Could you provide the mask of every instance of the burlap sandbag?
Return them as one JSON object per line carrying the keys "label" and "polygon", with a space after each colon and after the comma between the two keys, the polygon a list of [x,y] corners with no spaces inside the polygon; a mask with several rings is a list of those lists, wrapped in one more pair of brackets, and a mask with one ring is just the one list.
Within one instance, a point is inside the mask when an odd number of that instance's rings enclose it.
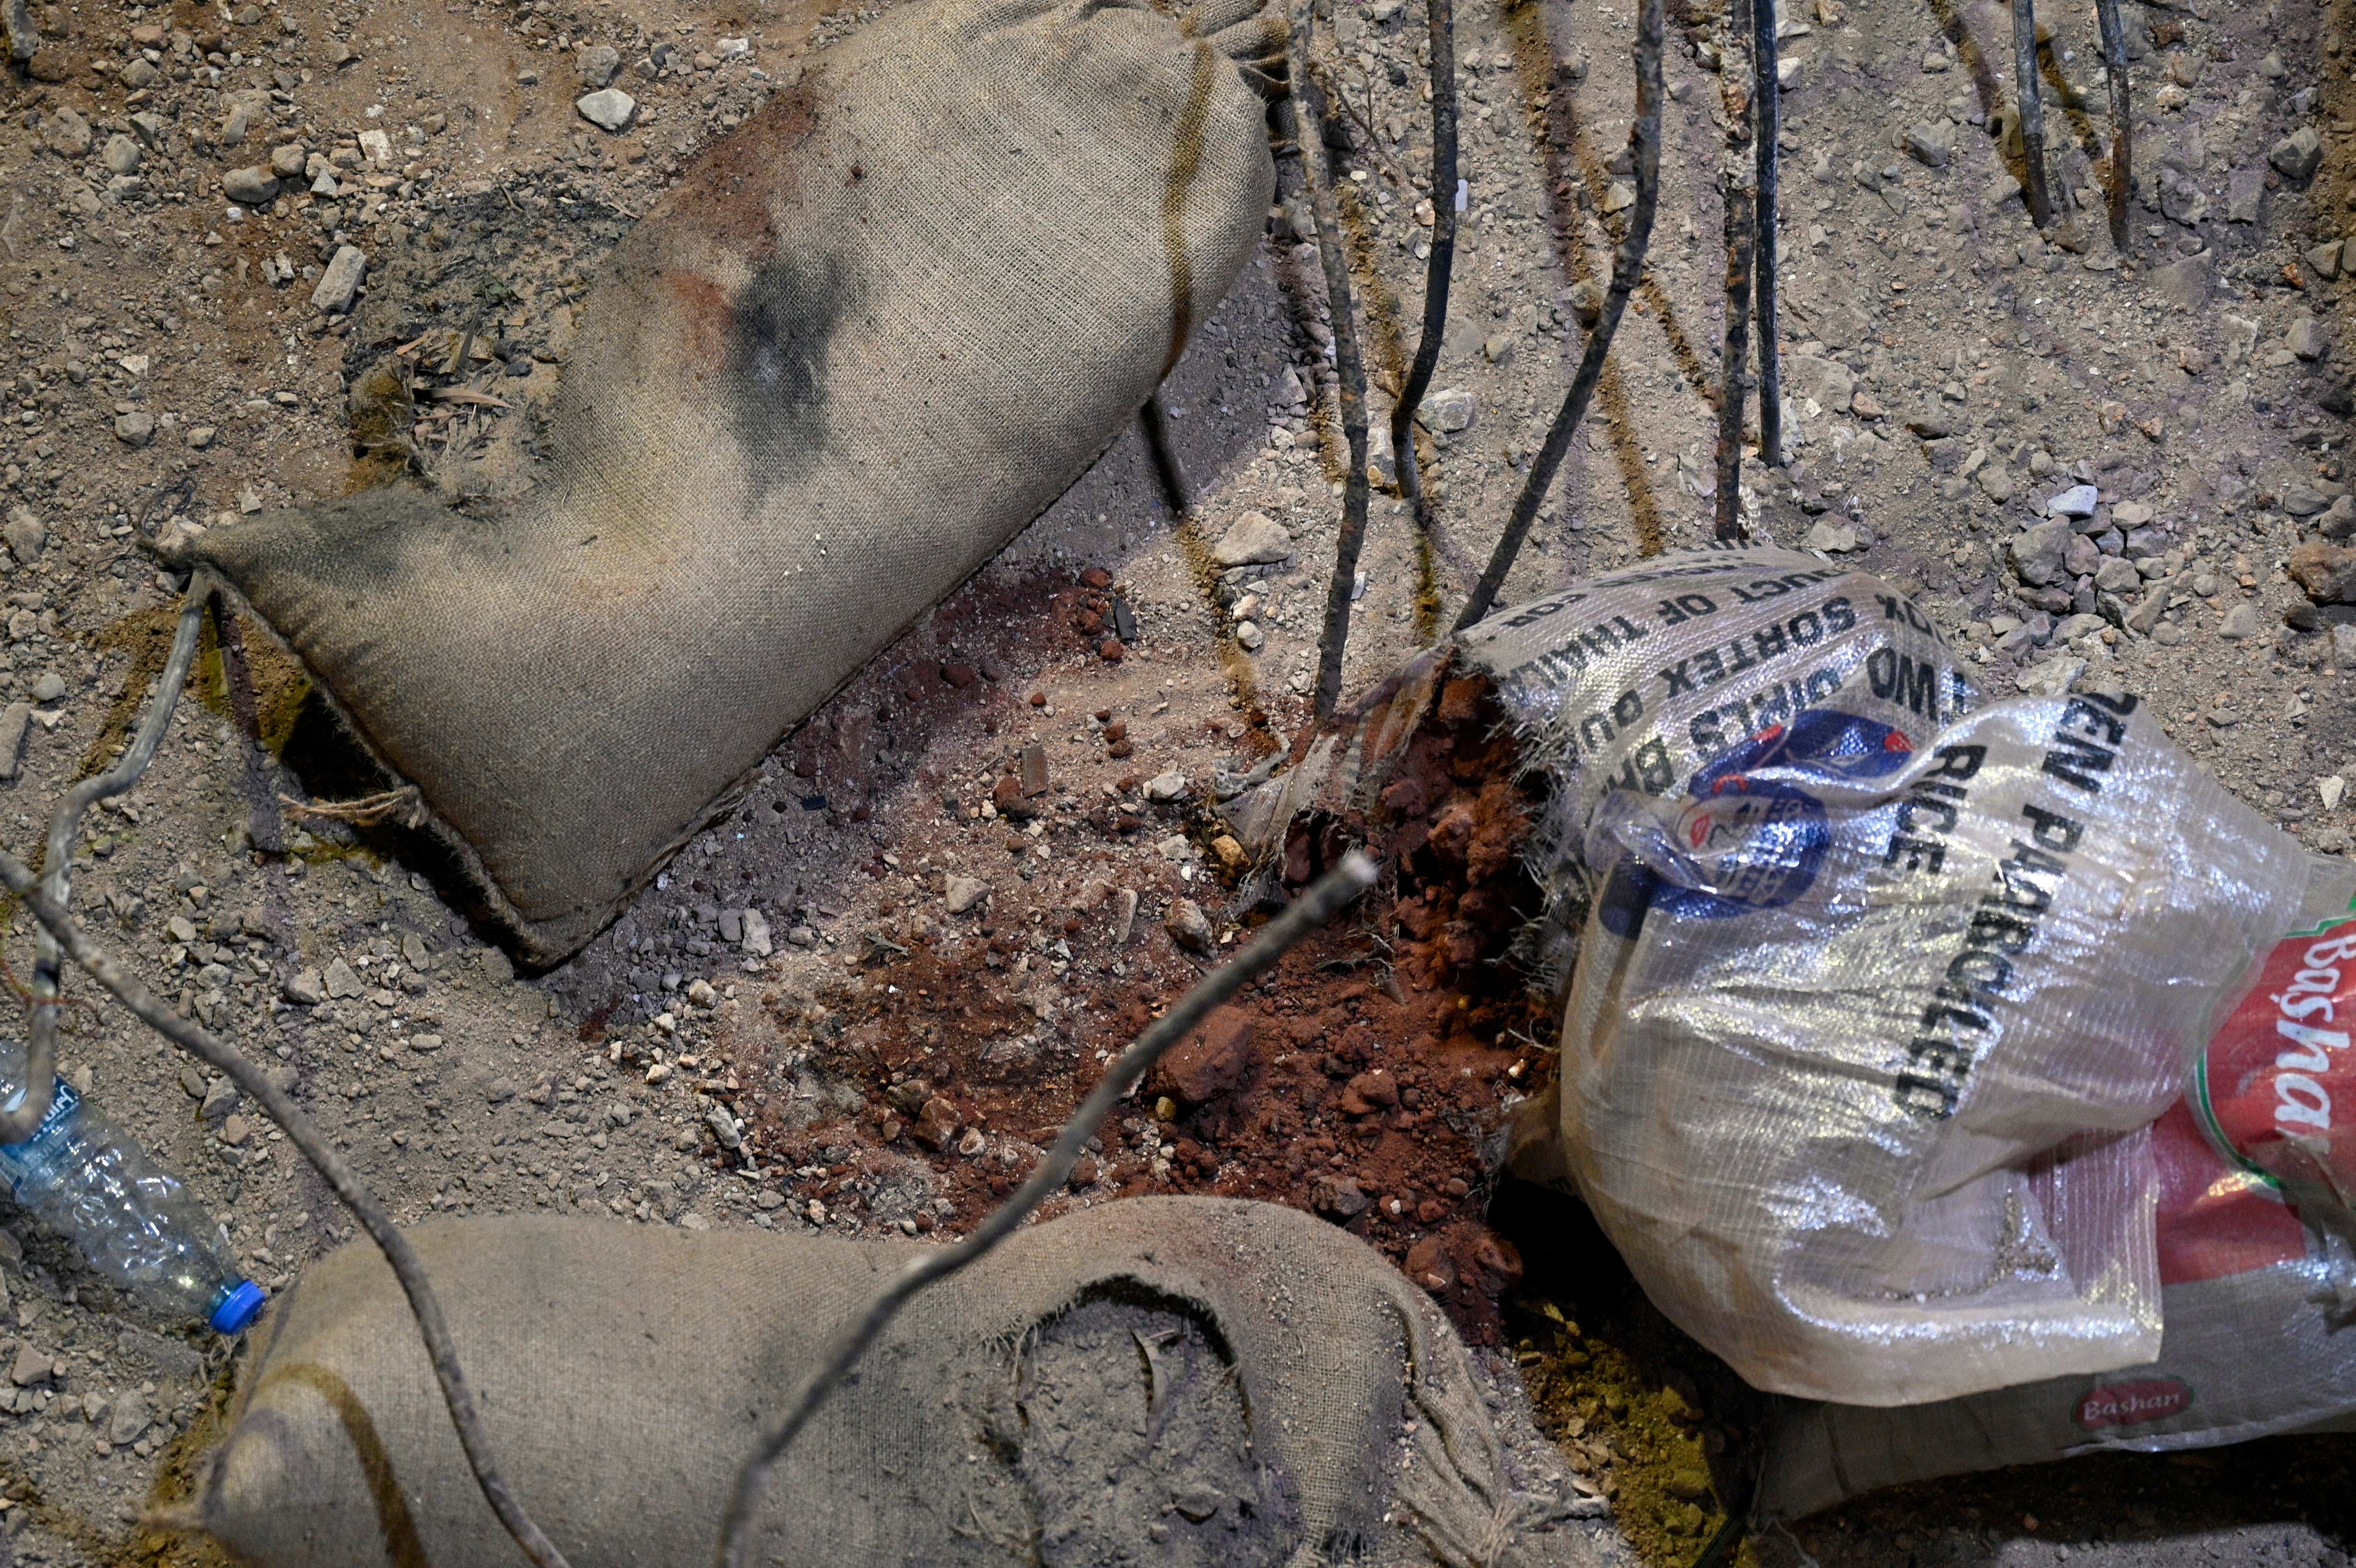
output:
{"label": "burlap sandbag", "polygon": [[[1100,1206],[1031,1230],[913,1302],[791,1448],[769,1484],[761,1560],[809,1568],[1132,1562],[1205,1564],[1568,1563],[1588,1559],[1581,1534],[1541,1528],[1556,1510],[1542,1495],[1515,1493],[1506,1450],[1460,1342],[1421,1295],[1355,1238],[1295,1211],[1232,1200],[1147,1199]],[[577,1568],[709,1563],[725,1496],[760,1420],[772,1415],[826,1337],[910,1251],[899,1245],[519,1217],[429,1222],[414,1232],[516,1493]],[[471,1481],[401,1295],[377,1253],[357,1244],[323,1260],[273,1313],[247,1365],[232,1427],[199,1485],[201,1523],[241,1563],[280,1568],[391,1563],[400,1568],[521,1562]]]}
{"label": "burlap sandbag", "polygon": [[798,82],[708,153],[605,263],[563,379],[536,489],[517,502],[455,508],[404,487],[259,517],[206,534],[194,546],[302,657],[378,759],[412,783],[530,960],[554,961],[584,943],[793,724],[1063,492],[1121,430],[1250,256],[1274,186],[1262,105],[1236,61],[1265,56],[1280,35],[1253,0],[1210,0],[1177,19],[1136,0],[941,0],[908,5],[816,59]]}

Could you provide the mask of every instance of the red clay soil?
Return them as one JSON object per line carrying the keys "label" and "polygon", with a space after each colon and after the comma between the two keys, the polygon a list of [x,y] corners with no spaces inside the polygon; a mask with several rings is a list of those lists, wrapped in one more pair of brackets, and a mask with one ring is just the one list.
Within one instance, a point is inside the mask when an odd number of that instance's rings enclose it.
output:
{"label": "red clay soil", "polygon": [[[1539,910],[1538,890],[1514,853],[1536,799],[1516,778],[1515,749],[1481,681],[1446,681],[1371,809],[1294,823],[1277,879],[1297,889],[1349,843],[1365,843],[1387,866],[1386,882],[1171,1052],[1133,1103],[1098,1130],[1099,1144],[1051,1209],[1147,1193],[1197,1193],[1267,1200],[1317,1212],[1383,1250],[1444,1304],[1468,1339],[1498,1341],[1497,1296],[1521,1276],[1519,1256],[1483,1223],[1504,1109],[1551,1070],[1552,1004],[1507,957],[1515,935]],[[1035,926],[987,912],[976,930],[987,945],[945,960],[937,936],[913,921],[871,951],[863,987],[810,1006],[765,992],[763,1029],[739,1029],[729,1054],[744,1072],[747,1145],[763,1165],[811,1172],[790,1200],[858,1211],[881,1179],[913,1157],[928,1166],[950,1212],[918,1211],[916,1230],[964,1230],[1012,1190],[1116,1053],[1183,989],[1183,969],[1163,983],[1106,975],[1103,926],[1064,919],[1075,981],[1094,988],[1086,1004],[1044,1025],[1009,996],[1000,968],[1018,962]],[[793,1072],[746,1050],[760,1037],[809,1039],[811,1065],[864,1095],[858,1108],[791,1127],[784,1114]],[[1157,811],[1205,846],[1226,830],[1210,806],[1150,807],[1133,796],[1097,816],[1102,832],[1135,831]],[[1102,645],[1106,595],[1084,592],[1068,608],[1075,634]]]}

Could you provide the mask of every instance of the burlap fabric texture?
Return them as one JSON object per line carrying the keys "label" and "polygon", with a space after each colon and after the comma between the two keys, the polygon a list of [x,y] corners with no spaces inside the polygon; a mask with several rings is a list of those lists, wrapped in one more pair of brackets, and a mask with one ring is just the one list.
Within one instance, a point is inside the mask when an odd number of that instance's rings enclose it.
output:
{"label": "burlap fabric texture", "polygon": [[[810,1568],[1133,1562],[1187,1564],[1556,1563],[1586,1560],[1582,1534],[1539,1527],[1549,1507],[1513,1489],[1506,1450],[1460,1342],[1423,1296],[1355,1239],[1296,1211],[1223,1199],[1143,1199],[1098,1207],[1027,1230],[976,1265],[916,1298],[788,1452],[769,1484],[761,1560]],[[576,1568],[708,1564],[724,1498],[761,1418],[773,1414],[817,1349],[913,1246],[521,1217],[429,1222],[415,1232],[509,1479]],[[472,1482],[397,1285],[374,1251],[356,1244],[323,1260],[271,1315],[244,1370],[232,1426],[198,1484],[202,1524],[241,1563],[281,1568],[353,1564],[488,1564],[521,1561]]]}
{"label": "burlap fabric texture", "polygon": [[816,59],[796,85],[713,148],[611,254],[587,302],[534,490],[519,501],[456,507],[399,486],[218,528],[195,545],[305,662],[378,760],[411,782],[530,961],[553,962],[585,943],[794,724],[1063,492],[1124,427],[1252,253],[1274,186],[1258,70],[1282,35],[1256,0],[1209,0],[1177,18],[1136,1],[943,0],[907,5]]}

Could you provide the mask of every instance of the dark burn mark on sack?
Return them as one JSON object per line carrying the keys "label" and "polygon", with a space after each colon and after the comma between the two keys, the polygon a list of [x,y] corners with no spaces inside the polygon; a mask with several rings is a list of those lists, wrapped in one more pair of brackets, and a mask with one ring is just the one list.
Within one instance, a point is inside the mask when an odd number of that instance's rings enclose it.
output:
{"label": "dark burn mark on sack", "polygon": [[825,439],[829,401],[826,372],[831,341],[845,315],[860,304],[864,286],[838,254],[782,251],[765,262],[734,304],[729,325],[728,397],[735,438],[752,460],[752,480],[757,495],[781,481],[800,476]]}

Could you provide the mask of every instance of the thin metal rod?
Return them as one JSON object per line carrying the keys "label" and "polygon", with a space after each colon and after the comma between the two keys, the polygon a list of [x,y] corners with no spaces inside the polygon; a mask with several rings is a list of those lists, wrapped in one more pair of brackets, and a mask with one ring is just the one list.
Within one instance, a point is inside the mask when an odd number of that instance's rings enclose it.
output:
{"label": "thin metal rod", "polygon": [[2124,255],[2130,252],[2128,201],[2132,182],[2132,139],[2128,62],[2117,0],[2096,0],[2097,16],[2104,47],[2112,122],[2111,184],[2109,193],[2109,220],[2115,249]]}
{"label": "thin metal rod", "polygon": [[1780,116],[1779,57],[1775,0],[1752,0],[1756,188],[1755,195],[1756,248],[1755,254],[1761,443],[1761,462],[1771,469],[1783,465],[1777,296],[1778,174]]}
{"label": "thin metal rod", "polygon": [[2015,52],[2016,105],[2027,176],[2025,192],[2032,223],[2040,229],[2050,225],[2053,216],[2047,179],[2042,111],[2033,0],[2012,0]]}
{"label": "thin metal rod", "polygon": [[[67,792],[53,811],[46,844],[42,891],[61,909],[70,907],[72,857],[81,819],[91,804],[131,789],[150,764],[174,712],[198,646],[207,602],[215,592],[210,579],[199,577],[183,601],[169,656],[139,727],[116,765],[106,773],[81,781]],[[37,931],[25,1074],[0,1114],[0,1144],[16,1144],[32,1136],[49,1111],[54,1097],[60,987],[59,952],[55,939],[45,925]]]}
{"label": "thin metal rod", "polygon": [[1727,265],[1725,278],[1726,315],[1722,353],[1722,378],[1716,454],[1715,538],[1735,541],[1744,537],[1740,498],[1743,423],[1749,387],[1751,271],[1757,240],[1750,186],[1730,180],[1726,194]]}
{"label": "thin metal rod", "polygon": [[1641,278],[1658,200],[1662,85],[1663,0],[1642,0],[1633,50],[1636,79],[1634,114],[1629,137],[1639,187],[1626,233],[1617,250],[1612,281],[1570,386],[1529,473],[1491,559],[1454,625],[1460,632],[1485,617],[1510,571],[1590,400],[1629,298]]}
{"label": "thin metal rod", "polygon": [[1355,849],[1266,925],[1227,963],[1211,971],[1131,1043],[1096,1085],[1021,1188],[958,1244],[923,1249],[897,1272],[859,1317],[839,1328],[784,1406],[784,1414],[765,1427],[734,1482],[715,1562],[723,1568],[746,1568],[754,1550],[755,1520],[771,1468],[818,1409],[906,1303],[923,1289],[977,1261],[1013,1232],[1046,1197],[1063,1187],[1087,1140],[1171,1045],[1184,1038],[1206,1014],[1273,966],[1288,949],[1375,883],[1380,874],[1376,863]]}
{"label": "thin metal rod", "polygon": [[[1730,542],[1743,538],[1740,492],[1744,414],[1750,384],[1750,324],[1753,289],[1751,274],[1758,233],[1752,194],[1756,161],[1749,171],[1740,155],[1741,137],[1750,133],[1756,119],[1750,104],[1740,101],[1746,91],[1756,92],[1755,74],[1748,84],[1733,60],[1722,53],[1720,69],[1727,142],[1722,176],[1726,261],[1719,427],[1715,459],[1714,537]],[[1748,0],[1735,0],[1723,35],[1730,50],[1746,43]]]}
{"label": "thin metal rod", "polygon": [[423,1265],[391,1217],[307,1116],[258,1066],[191,1020],[181,1019],[72,919],[62,904],[52,899],[22,862],[0,849],[0,883],[18,897],[65,954],[145,1023],[191,1054],[220,1071],[276,1123],[355,1217],[384,1255],[410,1303],[463,1450],[486,1499],[509,1534],[537,1568],[567,1568],[565,1558],[522,1509],[497,1467],[475,1399]]}
{"label": "thin metal rod", "polygon": [[1334,348],[1346,451],[1343,514],[1336,541],[1335,563],[1328,592],[1313,703],[1318,718],[1329,717],[1338,706],[1345,645],[1368,507],[1366,384],[1344,242],[1333,191],[1338,182],[1325,133],[1323,92],[1309,67],[1309,16],[1288,31],[1287,44],[1291,107],[1303,161],[1304,185],[1310,194],[1318,231],[1317,244],[1326,282],[1331,331]]}
{"label": "thin metal rod", "polygon": [[1444,340],[1457,232],[1458,100],[1453,47],[1453,0],[1427,0],[1430,82],[1432,92],[1432,157],[1430,192],[1434,219],[1427,272],[1421,332],[1416,352],[1389,422],[1398,486],[1422,525],[1429,526],[1429,501],[1422,485],[1413,436],[1414,415],[1430,384]]}

